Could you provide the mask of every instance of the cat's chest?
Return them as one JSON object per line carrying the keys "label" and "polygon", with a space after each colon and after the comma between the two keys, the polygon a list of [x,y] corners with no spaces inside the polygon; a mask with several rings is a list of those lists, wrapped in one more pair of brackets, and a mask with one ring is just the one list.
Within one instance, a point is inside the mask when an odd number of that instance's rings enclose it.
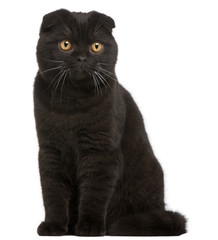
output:
{"label": "cat's chest", "polygon": [[79,150],[99,148],[103,150],[106,146],[108,148],[112,143],[114,138],[113,131],[113,123],[109,109],[106,111],[101,111],[97,113],[88,112],[84,112],[75,114],[57,114],[59,113],[45,111],[44,113],[40,112],[38,117],[37,126],[38,133],[41,144],[47,144],[54,146],[59,149],[62,150],[70,149],[75,152]]}

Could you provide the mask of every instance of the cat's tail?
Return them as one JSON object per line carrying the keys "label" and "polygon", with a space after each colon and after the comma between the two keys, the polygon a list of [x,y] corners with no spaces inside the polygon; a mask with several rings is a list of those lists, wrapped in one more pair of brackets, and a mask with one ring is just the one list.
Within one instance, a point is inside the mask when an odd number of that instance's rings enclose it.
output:
{"label": "cat's tail", "polygon": [[167,211],[162,211],[160,212],[154,212],[147,214],[138,214],[131,216],[125,217],[117,220],[110,225],[107,230],[107,235],[116,236],[177,236],[186,233],[186,220],[184,216],[177,212]]}

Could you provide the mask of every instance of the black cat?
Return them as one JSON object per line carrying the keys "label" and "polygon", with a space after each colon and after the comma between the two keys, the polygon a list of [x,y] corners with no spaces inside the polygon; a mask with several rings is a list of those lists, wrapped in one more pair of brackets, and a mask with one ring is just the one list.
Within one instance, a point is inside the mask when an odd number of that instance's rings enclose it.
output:
{"label": "black cat", "polygon": [[97,12],[81,13],[70,12],[62,9],[45,15],[41,27],[37,50],[37,58],[39,66],[39,70],[35,80],[34,91],[35,116],[39,145],[39,164],[42,190],[45,210],[45,221],[38,226],[38,235],[58,235],[73,234],[83,236],[116,235],[179,235],[185,233],[185,218],[178,213],[165,210],[164,199],[163,171],[152,150],[145,131],[142,117],[139,110],[131,96],[118,82],[114,71],[117,58],[117,45],[111,31],[115,26],[113,19],[103,14]]}

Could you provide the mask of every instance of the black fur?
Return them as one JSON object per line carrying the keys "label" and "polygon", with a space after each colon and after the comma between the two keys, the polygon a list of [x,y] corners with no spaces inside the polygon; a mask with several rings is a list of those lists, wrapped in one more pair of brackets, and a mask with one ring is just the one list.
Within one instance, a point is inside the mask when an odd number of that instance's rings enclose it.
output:
{"label": "black fur", "polygon": [[[66,10],[59,10],[44,16],[37,48],[37,58],[39,66],[39,70],[35,80],[34,91],[35,116],[39,145],[39,164],[42,190],[45,210],[45,220],[38,226],[38,235],[58,235],[73,234],[83,236],[116,235],[179,235],[186,232],[184,217],[178,213],[165,211],[164,198],[163,171],[152,150],[145,131],[142,116],[130,94],[118,83],[114,70],[117,58],[117,45],[112,35],[112,30],[115,26],[113,19],[97,12],[81,13],[70,12]],[[71,40],[72,48],[68,51],[60,50],[59,42],[65,39]],[[97,40],[104,44],[101,52],[95,53],[91,50],[91,44]]]}

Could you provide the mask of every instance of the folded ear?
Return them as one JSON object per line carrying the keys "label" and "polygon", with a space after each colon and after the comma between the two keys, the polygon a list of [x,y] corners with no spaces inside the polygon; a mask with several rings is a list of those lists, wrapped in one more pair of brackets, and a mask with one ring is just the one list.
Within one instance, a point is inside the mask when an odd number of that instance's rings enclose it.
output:
{"label": "folded ear", "polygon": [[91,12],[91,13],[95,22],[96,26],[96,30],[100,29],[100,27],[104,27],[111,33],[112,33],[112,29],[115,28],[115,24],[114,20],[110,17],[104,14],[94,11]]}
{"label": "folded ear", "polygon": [[114,20],[110,17],[105,15],[105,24],[107,28],[108,28],[111,33],[112,31],[112,29],[115,28],[115,24]]}
{"label": "folded ear", "polygon": [[61,23],[63,18],[67,16],[66,15],[70,13],[69,11],[64,9],[60,9],[50,13],[46,14],[43,18],[42,24],[41,25],[40,34],[43,33],[50,31],[56,26]]}

